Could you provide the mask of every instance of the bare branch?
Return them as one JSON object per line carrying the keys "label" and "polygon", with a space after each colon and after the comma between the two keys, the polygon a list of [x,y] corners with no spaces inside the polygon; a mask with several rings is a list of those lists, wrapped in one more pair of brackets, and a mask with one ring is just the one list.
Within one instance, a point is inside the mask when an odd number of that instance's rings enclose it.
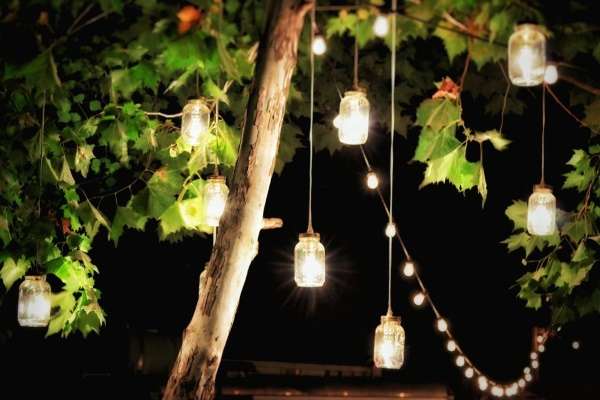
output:
{"label": "bare branch", "polygon": [[273,229],[275,229],[283,227],[283,220],[280,218],[264,218],[263,221],[262,230]]}

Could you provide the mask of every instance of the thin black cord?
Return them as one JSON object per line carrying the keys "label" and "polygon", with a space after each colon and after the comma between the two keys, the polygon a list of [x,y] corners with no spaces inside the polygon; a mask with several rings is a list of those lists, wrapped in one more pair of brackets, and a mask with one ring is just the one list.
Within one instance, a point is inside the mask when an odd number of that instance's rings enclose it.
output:
{"label": "thin black cord", "polygon": [[545,135],[546,113],[546,84],[543,84],[542,107],[542,119],[541,142],[541,180],[540,184],[545,186]]}
{"label": "thin black cord", "polygon": [[[391,227],[393,223],[393,203],[394,181],[394,158],[395,114],[395,74],[396,70],[395,66],[396,60],[396,16],[397,0],[392,0],[392,9],[393,13],[392,18],[392,38],[391,61],[391,113],[390,136],[390,173],[389,204],[389,218],[388,223]],[[391,282],[392,278],[393,237],[391,235],[388,239],[388,315],[392,315],[392,301],[391,296],[392,290],[392,286]]]}
{"label": "thin black cord", "polygon": [[307,233],[313,233],[312,214],[312,209],[313,163],[313,130],[314,108],[314,55],[312,48],[315,34],[316,14],[316,3],[311,12],[311,18],[310,41],[309,48],[310,70],[310,115],[309,138],[309,182],[308,205],[308,224]]}

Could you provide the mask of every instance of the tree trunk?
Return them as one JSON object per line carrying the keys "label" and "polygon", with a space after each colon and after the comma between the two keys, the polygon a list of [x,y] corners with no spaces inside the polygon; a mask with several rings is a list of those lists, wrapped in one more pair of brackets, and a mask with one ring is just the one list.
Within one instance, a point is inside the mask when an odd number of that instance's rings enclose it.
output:
{"label": "tree trunk", "polygon": [[266,28],[261,40],[253,85],[247,107],[239,155],[231,185],[227,208],[220,222],[219,232],[210,260],[201,276],[199,298],[191,321],[184,331],[182,345],[165,389],[163,400],[188,399],[212,399],[215,394],[215,379],[224,347],[233,322],[249,266],[258,251],[258,236],[263,224],[263,212],[277,153],[281,128],[291,80],[297,61],[297,48],[305,14],[313,5],[312,1],[300,0],[270,0]]}

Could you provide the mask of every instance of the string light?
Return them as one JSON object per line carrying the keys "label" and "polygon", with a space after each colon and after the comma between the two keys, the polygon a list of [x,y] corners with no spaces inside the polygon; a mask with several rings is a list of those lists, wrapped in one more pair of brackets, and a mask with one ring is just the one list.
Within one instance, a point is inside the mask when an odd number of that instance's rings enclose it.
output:
{"label": "string light", "polygon": [[524,388],[526,384],[525,380],[522,378],[521,377],[518,381],[518,386],[522,388]]}
{"label": "string light", "polygon": [[558,80],[558,71],[556,66],[554,65],[548,65],[545,70],[544,77],[544,82],[551,85],[556,83]]}
{"label": "string light", "polygon": [[449,352],[454,352],[456,349],[457,348],[456,343],[454,340],[449,340],[447,343],[446,347]]}
{"label": "string light", "polygon": [[545,346],[544,344],[540,344],[537,348],[538,352],[543,353],[545,350]]}
{"label": "string light", "polygon": [[480,390],[485,391],[488,387],[488,381],[486,377],[482,376],[481,375],[478,379],[478,385]]}
{"label": "string light", "polygon": [[313,54],[319,56],[323,55],[326,51],[327,49],[327,45],[324,36],[320,34],[314,37],[312,44],[312,50]]}
{"label": "string light", "polygon": [[474,372],[473,368],[469,367],[467,368],[466,368],[464,373],[466,377],[470,379],[471,378],[474,376]]}
{"label": "string light", "polygon": [[542,335],[538,335],[536,339],[538,343],[542,343],[544,341],[544,337]]}
{"label": "string light", "polygon": [[524,371],[524,374],[530,374],[531,371],[529,367],[525,367],[523,371]]}
{"label": "string light", "polygon": [[460,367],[464,366],[465,362],[465,357],[461,355],[460,355],[456,357],[455,362],[458,367]]}
{"label": "string light", "polygon": [[415,271],[415,267],[413,262],[409,260],[405,262],[403,268],[403,272],[404,276],[408,277],[412,277],[414,275]]}
{"label": "string light", "polygon": [[572,348],[575,350],[579,350],[580,346],[580,342],[578,341],[573,341],[572,344]]}
{"label": "string light", "polygon": [[203,189],[203,197],[205,220],[206,225],[213,227],[218,227],[220,219],[225,209],[228,194],[229,190],[225,182],[225,176],[214,175],[209,177]]}
{"label": "string light", "polygon": [[437,321],[437,328],[439,332],[445,332],[447,331],[448,325],[446,321],[444,319],[440,318]]}
{"label": "string light", "polygon": [[508,62],[509,76],[511,81],[514,85],[527,87],[541,84],[544,79],[546,63],[545,37],[538,26],[530,24],[523,24],[517,26],[510,37],[508,47]]}
{"label": "string light", "polygon": [[539,361],[537,360],[532,360],[531,363],[531,367],[534,369],[538,369],[539,365]]}
{"label": "string light", "polygon": [[373,171],[369,171],[367,174],[366,179],[366,183],[368,188],[373,190],[377,188],[379,184],[379,180],[377,174]]}
{"label": "string light", "polygon": [[51,303],[50,297],[51,293],[50,285],[46,281],[45,276],[39,276],[27,275],[24,280],[19,286],[18,307],[18,322],[20,326],[27,327],[43,327],[47,326],[50,319]]}
{"label": "string light", "polygon": [[535,352],[531,352],[530,357],[532,360],[536,360],[538,358],[538,354]]}
{"label": "string light", "polygon": [[393,222],[388,222],[385,229],[385,235],[389,238],[393,238],[396,234],[397,233],[396,226]]}
{"label": "string light", "polygon": [[183,108],[182,112],[181,131],[181,135],[185,143],[193,146],[198,145],[203,137],[208,133],[210,124],[210,110],[203,99],[190,99]]}
{"label": "string light", "polygon": [[417,292],[413,297],[413,303],[417,306],[421,306],[423,303],[425,299],[425,295],[421,292]]}
{"label": "string light", "polygon": [[532,381],[532,375],[528,373],[524,375],[525,381],[530,382]]}
{"label": "string light", "polygon": [[492,395],[496,396],[497,397],[502,397],[504,394],[504,389],[501,387],[497,386],[493,386],[491,390]]}
{"label": "string light", "polygon": [[373,26],[373,31],[376,36],[382,38],[386,36],[389,32],[390,27],[389,24],[389,20],[388,16],[383,14],[379,14],[375,19]]}

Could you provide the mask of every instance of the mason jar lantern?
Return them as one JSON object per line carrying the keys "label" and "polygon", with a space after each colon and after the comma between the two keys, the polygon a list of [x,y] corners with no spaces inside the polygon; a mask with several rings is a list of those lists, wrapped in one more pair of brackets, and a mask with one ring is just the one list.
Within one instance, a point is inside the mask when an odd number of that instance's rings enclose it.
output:
{"label": "mason jar lantern", "polygon": [[527,87],[541,84],[544,79],[546,63],[546,53],[545,36],[537,25],[530,24],[524,24],[516,26],[514,33],[510,36],[508,50],[508,58],[509,76],[511,81],[514,85]]}
{"label": "mason jar lantern", "polygon": [[229,190],[225,182],[225,176],[216,175],[208,178],[203,191],[204,209],[206,225],[213,227],[217,227],[219,225],[219,221],[225,209],[225,207]]}
{"label": "mason jar lantern", "polygon": [[210,110],[206,104],[202,99],[192,99],[187,102],[182,111],[181,134],[186,143],[193,146],[199,144],[202,137],[208,132],[210,124]]}
{"label": "mason jar lantern", "polygon": [[400,322],[400,318],[389,313],[381,317],[381,323],[377,327],[375,331],[374,346],[374,363],[377,368],[398,369],[403,365],[404,359],[405,332]]}
{"label": "mason jar lantern", "polygon": [[339,114],[334,120],[334,125],[338,130],[339,141],[345,144],[356,145],[363,144],[367,141],[369,130],[369,116],[370,106],[365,92],[358,90],[346,91],[340,103]]}
{"label": "mason jar lantern", "polygon": [[552,235],[556,229],[556,199],[550,187],[545,185],[540,184],[534,186],[533,192],[529,198],[528,202],[527,219],[527,230],[531,235],[542,236]]}
{"label": "mason jar lantern", "polygon": [[45,276],[37,276],[27,275],[19,287],[18,308],[18,323],[24,327],[43,327],[47,326],[50,318],[51,304],[51,290],[50,286],[46,281]]}
{"label": "mason jar lantern", "polygon": [[296,284],[300,287],[322,287],[325,281],[325,249],[320,240],[320,235],[317,233],[307,232],[299,235],[299,241],[295,247],[294,254],[294,266],[295,272],[294,277]]}

